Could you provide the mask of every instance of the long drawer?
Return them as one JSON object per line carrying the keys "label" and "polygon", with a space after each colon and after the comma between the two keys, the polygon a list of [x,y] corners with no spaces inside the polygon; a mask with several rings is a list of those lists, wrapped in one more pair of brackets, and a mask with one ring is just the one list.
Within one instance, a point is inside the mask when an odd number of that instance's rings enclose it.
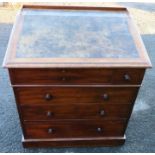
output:
{"label": "long drawer", "polygon": [[46,139],[55,138],[66,138],[85,137],[93,137],[112,136],[124,136],[124,133],[126,125],[126,120],[106,121],[100,121],[92,120],[88,121],[80,120],[78,121],[56,121],[40,123],[36,122],[28,122],[24,124],[24,133],[25,138],[31,138],[29,139],[36,138],[41,139],[48,138]]}
{"label": "long drawer", "polygon": [[103,85],[110,84],[123,84],[127,85],[134,84],[141,84],[145,70],[146,69],[139,69],[135,68],[133,69],[129,68],[123,69],[101,69],[97,68],[85,69],[81,69],[77,68],[73,69],[25,69],[21,68],[23,69],[9,69],[9,71],[11,79],[11,83],[14,85],[45,85],[49,84],[54,85],[70,85],[95,84],[99,84]]}
{"label": "long drawer", "polygon": [[98,104],[81,104],[55,105],[45,105],[25,106],[21,106],[22,116],[23,120],[28,121],[42,121],[60,119],[115,119],[128,118],[132,108],[132,105],[128,104],[116,104],[118,105],[112,104],[110,105],[106,104],[102,104],[96,103]]}
{"label": "long drawer", "polygon": [[99,103],[112,104],[110,103],[117,104],[132,104],[135,99],[138,91],[138,87],[70,87],[66,86],[62,87],[59,86],[55,87],[14,87],[15,95],[16,95],[16,99],[19,104],[41,104],[45,105],[52,104],[63,104],[68,105],[66,104],[85,103]]}

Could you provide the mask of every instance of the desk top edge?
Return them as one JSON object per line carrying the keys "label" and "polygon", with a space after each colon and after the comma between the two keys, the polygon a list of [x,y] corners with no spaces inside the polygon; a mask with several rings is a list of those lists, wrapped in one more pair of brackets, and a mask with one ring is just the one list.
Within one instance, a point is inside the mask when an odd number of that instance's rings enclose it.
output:
{"label": "desk top edge", "polygon": [[[37,5],[23,5],[21,9],[18,14],[17,13],[18,18],[15,23],[16,24],[19,20],[21,16],[22,11],[25,9],[62,9],[62,10],[64,9],[69,10],[67,9],[74,10],[81,10],[104,11],[122,11],[126,13],[127,13],[128,17],[131,18],[130,14],[127,8],[125,7],[107,7],[81,6],[63,6]],[[121,68],[127,67],[132,68],[136,67],[143,68],[151,68],[152,66],[149,58],[146,51],[145,46],[143,50],[145,54],[145,55],[143,59],[142,58],[143,62],[133,64],[131,63],[127,64],[119,63],[115,63],[111,65],[109,64],[103,64],[105,63],[97,64],[90,64],[92,63],[81,64],[79,67],[89,68],[90,67],[100,67],[98,68],[102,67],[109,68],[110,66],[115,68],[116,67],[123,67]],[[10,47],[8,47],[7,50],[2,66],[5,68],[26,68],[24,67],[32,68],[36,67],[37,68],[43,68],[47,65],[42,63],[38,64],[23,63],[19,64],[14,62],[9,61],[8,56],[10,52]],[[57,64],[49,64],[48,63],[47,68],[52,67],[50,68],[55,68]],[[78,65],[78,64],[71,63],[71,68],[74,67],[78,67]],[[63,65],[62,63],[62,67],[69,67],[70,65],[64,63]],[[58,68],[61,67],[61,63],[58,67]],[[12,30],[12,33],[14,33],[14,30]],[[9,41],[10,43],[11,45],[11,41]],[[12,40],[11,38],[10,40]]]}

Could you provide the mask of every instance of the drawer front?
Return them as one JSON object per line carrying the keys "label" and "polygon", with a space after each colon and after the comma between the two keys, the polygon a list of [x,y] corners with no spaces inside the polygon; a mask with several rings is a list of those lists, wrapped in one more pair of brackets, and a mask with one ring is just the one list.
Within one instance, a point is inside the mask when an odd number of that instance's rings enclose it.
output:
{"label": "drawer front", "polygon": [[65,119],[113,119],[128,118],[132,107],[132,105],[128,104],[121,104],[123,105],[117,104],[119,105],[111,104],[110,107],[107,103],[107,105],[101,104],[74,104],[66,105],[62,104],[64,105],[54,105],[46,106],[42,105],[32,106],[21,106],[22,116],[23,120],[30,121],[41,121],[46,120]]}
{"label": "drawer front", "polygon": [[143,78],[144,73],[145,69],[130,69],[126,68],[128,69],[9,69],[10,76],[12,85],[44,85],[48,84],[55,85],[71,85],[90,84],[103,84],[101,85],[108,84],[128,84],[126,85],[133,84],[140,84]]}
{"label": "drawer front", "polygon": [[16,95],[16,99],[19,104],[42,104],[46,105],[51,104],[63,104],[68,105],[66,104],[85,103],[103,103],[108,104],[112,103],[121,104],[132,104],[135,99],[138,91],[138,87],[68,87],[64,86],[66,87],[14,87],[14,90]]}
{"label": "drawer front", "polygon": [[25,138],[37,138],[41,139],[46,138],[60,138],[85,137],[93,137],[112,136],[124,136],[124,133],[126,125],[126,120],[104,121],[97,121],[93,120],[89,121],[80,120],[78,121],[55,121],[39,123],[35,122],[36,123],[26,123],[24,124]]}

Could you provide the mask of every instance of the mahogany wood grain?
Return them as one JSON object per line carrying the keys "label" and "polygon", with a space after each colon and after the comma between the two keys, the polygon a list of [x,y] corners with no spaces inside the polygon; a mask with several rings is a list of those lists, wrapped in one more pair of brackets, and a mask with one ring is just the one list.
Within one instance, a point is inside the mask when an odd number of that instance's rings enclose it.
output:
{"label": "mahogany wood grain", "polygon": [[104,10],[108,11],[108,10],[112,11],[110,10],[117,11],[127,11],[127,8],[123,7],[119,7],[121,6],[117,7],[118,6],[113,7],[108,6],[104,7],[94,6],[64,6],[56,5],[58,6],[48,5],[41,5],[37,4],[33,5],[34,4],[30,5],[30,4],[28,5],[24,4],[23,7],[23,9],[31,9],[29,8],[36,9],[61,9],[66,10],[64,9],[69,10],[67,9],[74,10]]}
{"label": "mahogany wood grain", "polygon": [[[81,104],[90,103],[88,104],[94,103],[117,104],[132,104],[134,101],[136,97],[138,91],[138,87],[68,87],[55,86],[51,87],[14,87],[14,89],[17,101],[20,104],[31,105],[40,104],[44,105],[57,104],[55,105],[62,104],[66,105],[71,104]],[[51,95],[50,99],[46,99],[47,95]]]}
{"label": "mahogany wood grain", "polygon": [[112,104],[111,105],[105,104],[101,104],[97,103],[95,104],[73,104],[63,105],[65,104],[59,105],[41,105],[21,106],[22,116],[24,121],[42,121],[60,119],[104,119],[121,119],[128,118],[129,116],[132,105],[128,104],[116,104],[118,105]]}
{"label": "mahogany wood grain", "polygon": [[[124,144],[125,140],[124,134],[133,109],[134,103],[145,73],[145,69],[151,67],[151,63],[139,33],[127,8],[103,7],[64,6],[44,6],[24,5],[18,15],[12,31],[3,65],[4,67],[8,68],[11,84],[13,88],[23,133],[23,138],[22,142],[24,147],[30,147],[83,146],[114,146]],[[88,12],[108,13],[111,20],[116,18],[111,18],[115,13],[123,16],[121,17],[126,25],[119,27],[121,31],[114,30],[111,34],[111,46],[109,46],[109,41],[107,47],[114,47],[109,50],[113,53],[109,57],[106,46],[102,44],[106,49],[103,56],[103,49],[101,52],[102,57],[98,57],[91,54],[89,56],[77,57],[70,57],[67,50],[66,57],[50,57],[52,48],[49,46],[49,53],[44,50],[46,46],[44,37],[52,38],[55,44],[54,36],[50,37],[43,32],[43,55],[39,57],[32,56],[37,50],[28,51],[24,50],[25,44],[21,44],[21,49],[17,50],[18,44],[23,32],[29,33],[26,31],[22,31],[25,26],[25,15],[28,16],[30,10],[38,13],[37,9],[49,12],[58,9],[60,12],[67,11],[71,12],[81,10]],[[127,36],[131,36],[131,47],[126,36],[123,40],[122,44],[117,44],[117,38],[114,44],[113,39],[117,33],[122,35],[124,32],[128,32]],[[118,45],[126,45],[122,49],[122,53],[114,52]],[[28,47],[31,43],[31,41],[36,43],[31,34],[29,34],[32,39],[29,39]],[[79,52],[90,52],[88,45],[88,51],[84,48],[84,51],[79,50]],[[134,47],[136,53],[128,48]],[[89,41],[91,36],[86,35]],[[128,31],[122,31],[124,27]],[[106,39],[110,39],[110,37],[105,36]],[[128,51],[125,56],[123,52]],[[97,50],[93,51],[96,55]],[[111,22],[110,27],[114,24]],[[120,36],[118,35],[119,40],[121,40]],[[36,27],[32,30],[36,31]],[[51,41],[48,42],[52,45]],[[23,55],[21,52],[23,49]],[[28,52],[30,55],[26,55]],[[65,44],[70,44],[70,42]]]}
{"label": "mahogany wood grain", "polygon": [[103,120],[101,121],[91,120],[87,121],[83,120],[74,121],[76,120],[72,121],[56,121],[44,122],[37,123],[39,122],[32,122],[34,123],[29,122],[25,123],[25,133],[24,137],[28,139],[29,137],[30,139],[37,138],[41,139],[48,138],[69,138],[88,137],[94,137],[113,136],[123,136],[125,131],[126,123],[126,121],[124,120],[107,121]]}
{"label": "mahogany wood grain", "polygon": [[[123,69],[79,69],[69,69],[65,68],[59,69],[21,69],[17,68],[19,69],[9,69],[11,80],[12,85],[47,85],[58,84],[65,85],[72,84],[70,85],[87,84],[103,84],[101,85],[110,84],[122,84],[126,85],[133,84],[141,84],[145,70],[146,69],[127,69],[129,68]],[[129,80],[125,79],[125,75],[128,75],[130,79]]]}

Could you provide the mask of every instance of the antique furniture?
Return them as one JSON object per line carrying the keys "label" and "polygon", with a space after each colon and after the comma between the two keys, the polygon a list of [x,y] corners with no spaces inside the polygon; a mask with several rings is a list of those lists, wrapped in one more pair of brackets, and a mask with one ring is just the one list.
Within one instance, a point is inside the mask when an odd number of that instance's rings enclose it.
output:
{"label": "antique furniture", "polygon": [[146,68],[152,67],[140,36],[127,9],[119,7],[91,7],[69,6],[35,6],[24,5],[19,14],[13,28],[3,66],[8,68],[12,87],[15,95],[18,110],[23,133],[23,137],[22,142],[25,147],[64,146],[111,146],[120,145],[125,142],[125,132],[133,107],[138,91],[141,85]]}

